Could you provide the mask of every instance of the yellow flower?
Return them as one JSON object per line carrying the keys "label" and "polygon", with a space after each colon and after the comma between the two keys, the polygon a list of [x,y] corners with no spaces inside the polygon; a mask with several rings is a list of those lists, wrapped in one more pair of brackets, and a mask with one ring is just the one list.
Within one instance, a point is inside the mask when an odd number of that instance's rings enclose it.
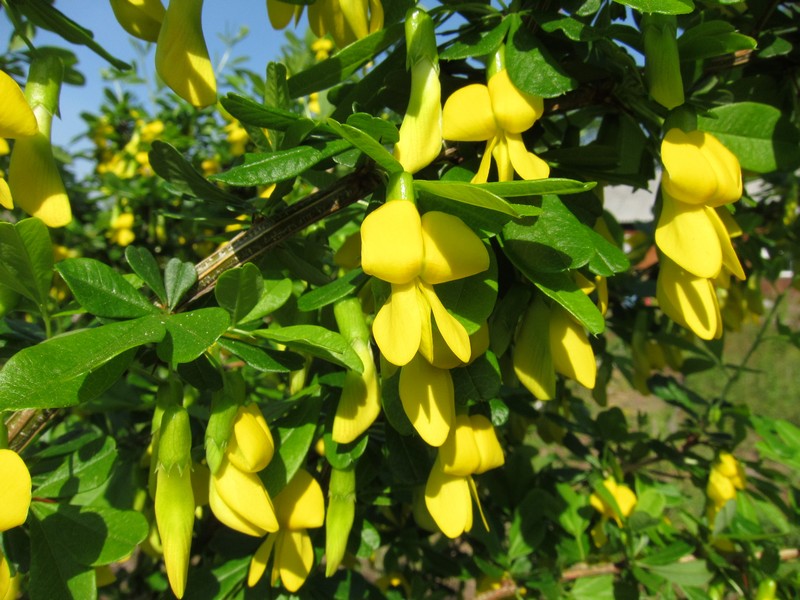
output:
{"label": "yellow flower", "polygon": [[712,515],[723,508],[728,501],[735,499],[738,490],[744,490],[746,483],[746,476],[742,466],[733,455],[727,452],[721,452],[711,469],[707,486],[707,494],[712,503]]}
{"label": "yellow flower", "polygon": [[225,125],[223,129],[225,131],[227,140],[230,147],[231,155],[238,156],[244,154],[246,146],[249,140],[249,137],[245,128],[237,121],[232,121]]}
{"label": "yellow flower", "polygon": [[216,517],[227,526],[247,535],[260,537],[279,528],[273,503],[257,473],[268,465],[274,453],[274,442],[262,414],[254,403],[239,408],[228,444],[219,468],[211,476],[209,484],[209,506]]}
{"label": "yellow flower", "polygon": [[463,278],[486,270],[489,265],[488,252],[478,236],[457,217],[433,210],[420,217],[415,205],[406,199],[388,202],[367,216],[361,227],[362,251],[362,266],[365,272],[392,284],[391,295],[378,313],[373,324],[373,335],[381,351],[388,361],[396,365],[406,365],[415,355],[420,347],[423,329],[430,330],[431,314],[448,346],[461,361],[468,362],[470,355],[469,338],[465,329],[444,307],[434,291],[433,285]]}
{"label": "yellow flower", "polygon": [[204,107],[216,103],[216,81],[202,30],[201,16],[203,0],[170,0],[158,38],[155,60],[157,73],[165,83],[182,98],[196,107]]}
{"label": "yellow flower", "polygon": [[[381,0],[317,0],[307,8],[309,24],[314,34],[321,38],[329,33],[338,47],[343,47],[383,28],[384,15]],[[274,29],[283,29],[289,24],[293,17],[298,21],[302,12],[302,6],[276,0],[267,0],[268,17]],[[317,60],[321,60],[320,51],[312,46],[317,55]]]}
{"label": "yellow flower", "polygon": [[543,102],[540,98],[518,90],[511,81],[506,70],[502,69],[489,79],[488,85],[472,84],[459,89],[448,98],[443,108],[443,138],[451,140],[468,142],[487,141],[485,151],[478,171],[472,179],[472,183],[482,183],[488,180],[492,155],[496,160],[499,181],[513,181],[515,171],[525,180],[547,178],[549,174],[549,165],[526,149],[521,134],[532,126],[543,113]]}
{"label": "yellow flower", "polygon": [[129,245],[134,241],[136,236],[132,229],[134,222],[134,215],[131,213],[121,213],[113,218],[110,224],[110,229],[108,236],[111,242],[122,247]]}
{"label": "yellow flower", "polygon": [[399,393],[404,410],[411,423],[425,442],[435,447],[442,446],[450,433],[455,413],[455,398],[452,377],[448,369],[443,369],[433,366],[420,353],[402,367],[399,380]]}
{"label": "yellow flower", "polygon": [[110,0],[112,9],[117,20],[128,33],[140,39],[151,42],[157,42],[165,11],[161,0]]}
{"label": "yellow flower", "polygon": [[368,428],[375,420],[380,412],[380,391],[377,372],[368,340],[357,339],[350,342],[361,360],[364,367],[363,372],[359,374],[354,371],[348,371],[345,376],[345,380],[333,423],[332,430],[332,438],[335,442],[343,444],[352,442]]}
{"label": "yellow flower", "polygon": [[14,207],[10,189],[7,182],[4,178],[0,176],[0,206],[10,210]]}
{"label": "yellow flower", "polygon": [[296,592],[303,584],[310,573],[314,557],[313,547],[307,529],[321,527],[324,522],[325,509],[323,493],[317,481],[306,471],[301,469],[275,498],[275,507],[280,529],[268,536],[257,550],[251,561],[248,576],[248,586],[255,586],[263,575],[270,557],[274,553],[271,584],[275,585],[279,578],[286,589],[291,592]]}
{"label": "yellow flower", "polygon": [[551,307],[547,306],[542,299],[537,297],[531,304],[525,314],[518,332],[512,356],[512,361],[516,375],[524,387],[540,400],[547,400],[555,397],[556,375],[558,373],[575,380],[582,385],[590,389],[595,387],[597,370],[595,357],[587,335],[582,326],[570,316],[564,308],[556,304]]}
{"label": "yellow flower", "polygon": [[140,132],[140,138],[143,143],[150,143],[156,139],[163,133],[165,126],[163,122],[157,119],[157,120],[141,125]]}
{"label": "yellow flower", "polygon": [[481,507],[472,475],[479,474],[504,465],[503,452],[491,423],[482,415],[460,415],[455,418],[455,424],[445,442],[440,448],[425,487],[425,504],[432,518],[444,534],[452,539],[471,529],[473,518],[471,498],[475,499],[485,527],[488,529]]}
{"label": "yellow flower", "polygon": [[4,98],[0,106],[0,138],[15,138],[28,137],[37,133],[38,129],[37,120],[22,91],[17,83],[4,71],[0,70],[0,97]]}
{"label": "yellow flower", "polygon": [[[327,38],[320,37],[311,44],[311,49],[315,54],[315,60],[320,61],[327,59],[334,46],[333,41]],[[268,2],[268,5],[273,3]],[[282,27],[277,28],[281,29]]]}
{"label": "yellow flower", "polygon": [[709,340],[722,337],[722,320],[718,300],[712,281],[692,274],[686,271],[666,256],[662,256],[657,280],[656,295],[660,307],[672,320],[695,333],[700,339]]}
{"label": "yellow flower", "polygon": [[602,515],[603,519],[614,518],[619,526],[623,525],[620,517],[627,517],[632,513],[637,501],[635,493],[626,484],[618,484],[613,477],[609,477],[603,482],[603,486],[611,493],[617,505],[619,512],[602,498],[598,494],[594,493],[590,496],[590,504]]}
{"label": "yellow flower", "polygon": [[22,459],[16,452],[6,449],[0,449],[0,481],[4,482],[0,488],[0,532],[19,526],[26,521],[31,499],[31,478],[27,467]]}

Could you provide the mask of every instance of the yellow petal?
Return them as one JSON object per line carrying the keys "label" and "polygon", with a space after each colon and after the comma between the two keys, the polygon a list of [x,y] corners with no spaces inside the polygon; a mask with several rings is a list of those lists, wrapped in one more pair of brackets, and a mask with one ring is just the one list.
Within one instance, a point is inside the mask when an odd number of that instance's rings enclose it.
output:
{"label": "yellow petal", "polygon": [[232,435],[226,449],[227,458],[240,470],[251,473],[259,472],[268,465],[274,455],[274,441],[262,414],[255,402],[244,406],[240,407],[234,422]]}
{"label": "yellow petal", "polygon": [[161,0],[109,0],[116,19],[127,32],[140,39],[151,42],[157,42],[160,29],[165,13]]}
{"label": "yellow petal", "polygon": [[361,39],[369,34],[368,21],[368,4],[367,0],[340,0],[340,9],[345,20],[357,39]]}
{"label": "yellow petal", "polygon": [[423,266],[420,276],[422,280],[430,284],[438,284],[464,278],[484,271],[489,268],[489,257],[487,249],[479,237],[458,217],[437,211],[431,211],[424,214],[421,219],[424,254]]}
{"label": "yellow petal", "polygon": [[392,285],[392,292],[389,298],[375,317],[372,329],[375,340],[384,357],[393,364],[401,366],[407,364],[415,355],[420,345],[423,318],[421,314],[416,281],[405,284]]}
{"label": "yellow petal", "polygon": [[203,34],[201,19],[203,0],[170,0],[159,34],[155,58],[157,72],[163,81],[182,98],[194,106],[199,107],[208,106],[216,102],[216,81]]}
{"label": "yellow petal", "polygon": [[497,166],[498,181],[502,182],[507,181],[512,181],[514,178],[514,167],[511,160],[507,139],[505,133],[499,133],[497,137],[497,141],[492,151],[492,155]]}
{"label": "yellow petal", "polygon": [[281,529],[295,530],[320,527],[324,522],[324,497],[320,486],[316,479],[305,470],[300,469],[279,494],[275,498],[274,503],[276,513]]}
{"label": "yellow petal", "polygon": [[492,469],[502,466],[504,463],[504,454],[499,442],[494,428],[489,420],[484,415],[472,415],[470,419],[476,445],[477,445],[480,457],[480,465],[474,470],[474,474],[480,474]]}
{"label": "yellow petal", "polygon": [[289,592],[295,592],[302,586],[309,574],[313,565],[314,552],[310,537],[304,529],[300,531],[280,531],[277,537],[273,570],[273,580],[275,580],[275,573],[279,574],[281,582]]}
{"label": "yellow petal", "polygon": [[186,468],[180,473],[176,468],[169,471],[163,468],[158,471],[155,504],[156,521],[163,548],[164,560],[171,589],[177,598],[182,598],[186,585],[190,554],[195,506],[192,489],[190,468]]}
{"label": "yellow petal", "polygon": [[738,223],[730,211],[723,207],[717,207],[715,210],[723,223],[726,230],[730,238],[734,238],[743,235],[743,231]]}
{"label": "yellow petal", "polygon": [[433,287],[424,282],[420,282],[418,288],[426,299],[431,309],[437,326],[449,348],[458,359],[465,363],[469,361],[471,354],[470,340],[465,328],[459,321],[448,312],[439,299],[434,290]]}
{"label": "yellow petal", "polygon": [[292,18],[295,14],[295,10],[298,6],[279,0],[267,0],[267,8],[269,20],[272,27],[277,30],[280,30],[284,28],[291,22]]}
{"label": "yellow petal", "polygon": [[709,340],[721,335],[721,317],[717,297],[712,284],[708,279],[697,277],[683,270],[665,255],[660,262],[660,269],[657,282],[657,299],[662,309],[671,319],[690,330],[702,339]]}
{"label": "yellow petal", "polygon": [[384,12],[381,0],[369,0],[370,16],[369,33],[373,33],[381,30],[384,25]]}
{"label": "yellow petal", "polygon": [[480,84],[471,84],[461,88],[449,96],[444,106],[442,116],[442,133],[444,138],[450,140],[469,142],[489,140],[496,135],[497,128],[492,110],[491,100],[487,86]]}
{"label": "yellow petal", "polygon": [[684,132],[678,129],[670,129],[662,142],[661,150],[664,167],[663,187],[670,195],[682,202],[717,206],[738,200],[742,193],[741,172],[737,158],[712,135],[701,131]]}
{"label": "yellow petal", "polygon": [[709,220],[712,224],[721,246],[722,263],[730,273],[742,281],[746,279],[745,273],[732,244],[730,235],[726,224],[720,216],[720,211],[730,214],[725,208],[717,209],[709,207],[705,207],[706,212]]}
{"label": "yellow petal", "polygon": [[[219,494],[219,498],[239,517],[266,532],[276,531],[279,527],[272,502],[261,480],[256,474],[243,472],[238,469],[227,460],[223,460],[217,473],[212,474],[212,481],[215,485],[215,491]],[[215,505],[210,503],[213,511]]]}
{"label": "yellow petal", "polygon": [[439,447],[445,442],[454,419],[454,388],[449,370],[436,369],[420,356],[416,356],[412,361],[403,366],[400,374],[399,387],[400,398],[406,414],[417,432],[431,446]]}
{"label": "yellow petal", "polygon": [[0,449],[0,493],[0,533],[22,524],[26,521],[31,499],[31,478],[27,467],[22,459],[16,452],[6,449]]}
{"label": "yellow petal", "polygon": [[259,582],[263,575],[272,552],[278,533],[270,533],[258,548],[252,558],[249,566],[247,584],[249,587],[253,587]]}
{"label": "yellow petal", "polygon": [[549,177],[550,171],[549,165],[543,160],[531,152],[528,152],[520,135],[518,134],[506,133],[505,137],[507,142],[509,157],[514,170],[522,179],[527,180],[545,179]]}
{"label": "yellow petal", "polygon": [[488,82],[488,91],[490,96],[492,109],[497,125],[507,133],[520,133],[528,130],[543,113],[544,106],[542,98],[527,93],[520,90],[511,82],[507,70],[503,69],[491,77]]}
{"label": "yellow petal", "polygon": [[353,345],[364,366],[364,371],[360,374],[353,371],[348,371],[345,376],[345,380],[332,427],[332,439],[339,444],[345,444],[353,441],[366,430],[375,420],[380,412],[380,391],[377,373],[371,350],[368,343],[358,342]]}
{"label": "yellow petal", "polygon": [[451,538],[456,538],[469,528],[472,522],[472,505],[469,486],[467,478],[447,474],[443,472],[437,461],[434,465],[427,481],[425,489],[425,504],[437,525],[445,535]]}
{"label": "yellow petal", "polygon": [[512,355],[512,361],[515,373],[524,387],[540,400],[552,399],[555,395],[556,375],[550,348],[549,334],[550,310],[541,299],[537,298],[531,303],[524,316],[517,335]]}
{"label": "yellow petal", "polygon": [[470,475],[478,469],[481,463],[481,459],[473,431],[470,417],[466,415],[457,415],[447,438],[439,449],[438,460],[443,472],[447,474],[465,477]]}
{"label": "yellow petal", "polygon": [[495,136],[490,138],[487,142],[478,170],[471,180],[471,183],[486,183],[488,179],[494,149],[498,141],[498,137]]}
{"label": "yellow petal", "polygon": [[9,188],[17,206],[30,215],[39,218],[50,227],[61,227],[66,225],[73,219],[68,197],[53,157],[51,144],[41,132],[33,136],[17,139],[12,152],[8,178]]}
{"label": "yellow petal", "polygon": [[656,229],[655,236],[656,243],[661,251],[685,270],[699,277],[712,278],[717,276],[722,266],[722,250],[718,234],[709,211],[705,206],[680,202],[664,192],[661,212]]}
{"label": "yellow petal", "polygon": [[19,138],[31,136],[38,132],[38,125],[34,114],[27,102],[21,89],[14,79],[0,69],[0,96],[3,100],[0,104],[0,138]]}
{"label": "yellow petal", "polygon": [[717,508],[721,508],[730,500],[734,499],[737,493],[736,489],[731,481],[716,469],[712,468],[710,473],[706,491],[709,498]]}
{"label": "yellow petal", "polygon": [[557,372],[578,382],[589,389],[593,389],[595,384],[597,368],[594,354],[583,326],[576,322],[561,305],[552,308],[549,331],[550,347],[554,367]]}
{"label": "yellow petal", "polygon": [[12,196],[8,184],[4,178],[0,177],[0,205],[7,209],[13,209],[14,206]]}
{"label": "yellow petal", "polygon": [[217,490],[217,484],[212,476],[209,483],[208,502],[212,512],[219,521],[228,527],[236,531],[255,537],[261,537],[269,533],[264,529],[255,525],[240,514],[232,509],[220,496]]}
{"label": "yellow petal", "polygon": [[412,67],[411,77],[412,81],[409,103],[399,131],[399,139],[394,149],[394,155],[408,173],[415,173],[430,164],[439,154],[442,148],[442,122],[441,89],[437,68],[429,59],[422,59]]}
{"label": "yellow petal", "polygon": [[[9,564],[1,548],[0,549],[0,600],[6,600],[6,598],[10,596],[8,593],[11,588],[12,578]],[[14,597],[10,597],[9,600],[14,600],[16,593]]]}
{"label": "yellow petal", "polygon": [[421,221],[417,208],[412,202],[404,200],[388,201],[366,217],[361,225],[362,255],[362,268],[367,273],[394,284],[404,284],[414,280],[421,272],[423,261],[423,239]]}

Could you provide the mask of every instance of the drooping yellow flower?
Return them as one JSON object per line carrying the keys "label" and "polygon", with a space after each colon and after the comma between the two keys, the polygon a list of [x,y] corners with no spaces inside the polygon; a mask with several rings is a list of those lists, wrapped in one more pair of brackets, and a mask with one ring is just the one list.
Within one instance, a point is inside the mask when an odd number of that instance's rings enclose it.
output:
{"label": "drooping yellow flower", "polygon": [[161,0],[110,0],[112,9],[117,20],[126,31],[135,37],[150,42],[157,42],[160,30],[165,14],[165,10]]}
{"label": "drooping yellow flower", "polygon": [[134,222],[134,215],[131,213],[121,213],[113,218],[110,224],[110,230],[108,234],[111,243],[115,244],[121,247],[125,247],[129,245],[134,241],[136,236],[132,229]]}
{"label": "drooping yellow flower", "polygon": [[0,106],[0,138],[15,138],[28,137],[37,133],[38,129],[37,120],[20,87],[8,74],[0,69],[0,97],[4,98]]}
{"label": "drooping yellow flower", "polygon": [[255,404],[250,404],[245,407],[239,407],[233,429],[220,466],[211,476],[209,484],[209,506],[216,517],[227,526],[247,535],[260,537],[279,528],[273,503],[262,481],[256,473],[268,465],[274,455],[274,441],[261,412]]}
{"label": "drooping yellow flower", "polygon": [[460,360],[467,362],[471,354],[468,334],[464,328],[444,307],[435,292],[434,285],[463,278],[486,270],[489,265],[488,252],[478,236],[457,217],[436,211],[431,211],[420,217],[415,205],[409,200],[396,200],[388,202],[367,216],[361,227],[362,251],[362,268],[367,273],[392,284],[391,295],[378,313],[373,324],[373,335],[386,360],[396,365],[404,365],[410,362],[420,347],[424,325],[430,331],[431,313],[447,345]]}
{"label": "drooping yellow flower", "polygon": [[349,370],[345,376],[345,380],[333,423],[332,430],[332,438],[335,442],[343,444],[352,442],[367,429],[375,420],[380,412],[380,391],[377,371],[372,355],[368,340],[358,340],[350,342],[353,348],[361,360],[364,367],[361,374]]}
{"label": "drooping yellow flower", "polygon": [[[342,48],[383,28],[384,14],[380,0],[317,0],[307,8],[309,24],[314,34],[321,38],[329,33],[337,46]],[[298,21],[302,12],[302,6],[278,0],[267,0],[268,15],[272,27],[279,30],[285,28],[293,18]],[[319,61],[319,51],[315,49]]]}
{"label": "drooping yellow flower", "polygon": [[4,482],[0,488],[0,532],[19,526],[26,521],[31,499],[31,478],[27,467],[21,457],[14,451],[7,449],[0,449],[0,481]]}
{"label": "drooping yellow flower", "polygon": [[315,478],[306,471],[301,469],[275,498],[275,508],[280,529],[268,536],[257,550],[251,561],[248,576],[248,586],[255,586],[263,575],[270,557],[274,554],[271,582],[274,586],[278,579],[288,591],[295,592],[302,586],[311,571],[314,557],[313,547],[307,529],[320,527],[324,524],[325,508],[322,490]]}
{"label": "drooping yellow flower", "polygon": [[722,337],[722,320],[718,301],[712,280],[694,275],[686,271],[666,256],[661,256],[660,267],[657,281],[656,296],[660,307],[672,320],[695,333],[700,339],[709,340]]}
{"label": "drooping yellow flower", "polygon": [[746,475],[740,462],[731,454],[727,452],[721,452],[711,469],[707,486],[707,495],[712,504],[711,509],[712,515],[722,509],[728,501],[735,499],[738,490],[746,489]]}
{"label": "drooping yellow flower", "polygon": [[441,531],[450,538],[455,538],[471,528],[473,520],[472,497],[477,504],[484,526],[488,529],[481,507],[475,483],[472,476],[502,466],[504,462],[503,452],[493,427],[487,418],[481,415],[460,415],[455,418],[455,422],[446,441],[439,449],[425,488],[425,504],[431,516]]}
{"label": "drooping yellow flower", "polygon": [[217,98],[215,78],[202,29],[201,17],[203,0],[170,0],[158,37],[155,60],[157,73],[165,83],[182,98],[196,107],[204,107],[215,103]]}
{"label": "drooping yellow flower", "polygon": [[479,169],[472,179],[472,183],[485,183],[488,179],[492,156],[496,161],[499,181],[512,181],[515,172],[525,180],[547,178],[549,174],[549,165],[527,149],[520,134],[530,128],[543,115],[543,100],[520,90],[514,86],[504,68],[489,78],[488,85],[470,84],[454,92],[446,101],[443,111],[443,137],[449,140],[469,142],[486,141],[486,145]]}
{"label": "drooping yellow flower", "polygon": [[590,504],[602,515],[603,519],[608,519],[613,518],[621,528],[622,524],[621,517],[628,517],[632,512],[637,502],[637,498],[635,494],[627,485],[618,483],[612,476],[603,481],[603,486],[611,493],[617,505],[618,512],[598,494],[594,493],[590,496]]}
{"label": "drooping yellow flower", "polygon": [[239,156],[244,154],[249,138],[247,131],[238,121],[232,121],[224,126],[223,130],[225,131],[227,141],[230,147],[231,154],[234,156]]}
{"label": "drooping yellow flower", "polygon": [[548,307],[542,299],[537,297],[531,304],[525,314],[518,332],[512,356],[512,360],[515,372],[521,384],[540,400],[555,398],[556,374],[561,374],[574,380],[591,390],[595,387],[597,370],[595,357],[587,335],[582,326],[570,316],[564,308],[559,305]]}

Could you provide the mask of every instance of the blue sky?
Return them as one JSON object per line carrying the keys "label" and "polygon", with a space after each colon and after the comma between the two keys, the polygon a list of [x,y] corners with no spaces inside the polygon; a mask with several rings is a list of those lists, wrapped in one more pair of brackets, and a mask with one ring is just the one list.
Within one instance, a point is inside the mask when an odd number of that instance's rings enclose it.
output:
{"label": "blue sky", "polygon": [[[265,0],[253,1],[234,0],[227,2],[208,0],[204,5],[203,26],[209,51],[215,66],[223,57],[225,47],[220,39],[220,35],[237,33],[242,25],[249,29],[249,35],[235,47],[235,55],[249,57],[248,67],[257,72],[264,72],[268,62],[277,58],[285,41],[284,32],[272,30],[268,20]],[[78,68],[87,79],[84,87],[64,86],[61,95],[61,121],[53,124],[53,142],[67,147],[75,137],[83,132],[85,125],[78,115],[84,111],[97,111],[103,100],[103,89],[109,84],[101,77],[101,70],[112,68],[107,62],[85,47],[72,45],[45,31],[40,31],[34,40],[37,45],[57,45],[67,47],[75,53],[79,61]],[[116,57],[129,62],[137,58],[131,37],[117,24],[108,0],[56,0],[55,6],[65,14],[93,32],[97,42]],[[0,10],[0,39],[7,42],[12,30],[9,21]],[[151,76],[154,72],[153,55],[152,50],[145,66]],[[307,25],[301,20],[297,33],[301,38]],[[145,88],[137,88],[137,94],[145,95]]]}

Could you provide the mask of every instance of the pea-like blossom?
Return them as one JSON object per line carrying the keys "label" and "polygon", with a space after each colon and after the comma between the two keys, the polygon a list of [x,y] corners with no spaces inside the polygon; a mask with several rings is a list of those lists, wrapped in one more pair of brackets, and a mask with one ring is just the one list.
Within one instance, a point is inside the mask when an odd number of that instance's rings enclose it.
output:
{"label": "pea-like blossom", "polygon": [[[27,518],[31,500],[31,478],[27,467],[21,457],[14,451],[7,449],[0,449],[0,481],[4,482],[0,489],[0,533],[23,524]],[[14,590],[18,580],[12,576],[9,564],[0,547],[0,598],[15,598]]]}
{"label": "pea-like blossom", "polygon": [[161,0],[110,0],[111,7],[117,20],[126,31],[135,37],[150,42],[157,42],[160,30],[165,14],[165,10]]}
{"label": "pea-like blossom", "polygon": [[746,488],[746,475],[740,462],[731,454],[727,452],[721,452],[710,470],[706,492],[711,504],[709,512],[713,515],[722,509],[728,501],[735,499],[738,491]]}
{"label": "pea-like blossom", "polygon": [[421,217],[413,202],[406,200],[388,201],[366,217],[361,228],[362,250],[362,267],[366,273],[391,283],[391,294],[376,316],[373,325],[373,335],[386,360],[396,365],[407,365],[416,355],[422,341],[423,330],[431,331],[431,315],[448,346],[456,356],[464,362],[468,362],[470,355],[469,336],[461,323],[448,313],[436,294],[434,285],[456,280],[485,271],[489,266],[488,252],[478,236],[460,218],[437,211],[431,211]]}
{"label": "pea-like blossom", "polygon": [[251,561],[248,576],[248,585],[252,587],[261,579],[271,555],[273,558],[271,581],[273,586],[279,579],[284,587],[291,592],[296,592],[303,584],[310,573],[313,565],[314,551],[307,529],[320,527],[324,524],[325,512],[324,499],[321,487],[314,477],[301,468],[275,498],[275,508],[280,529],[268,536],[257,550]]}
{"label": "pea-like blossom", "polygon": [[472,183],[485,183],[488,179],[492,156],[496,162],[499,181],[512,181],[515,172],[523,179],[529,180],[549,177],[549,165],[527,149],[520,135],[531,127],[543,115],[543,99],[520,90],[512,83],[506,69],[501,69],[489,79],[488,84],[471,84],[459,89],[448,98],[444,106],[442,119],[444,139],[467,142],[487,141],[478,171],[472,179]]}
{"label": "pea-like blossom", "polygon": [[[382,30],[384,21],[384,12],[381,0],[317,0],[307,8],[309,25],[315,35],[322,37],[329,33],[338,47],[342,48],[370,34]],[[271,25],[278,30],[285,28],[293,19],[297,22],[302,14],[303,5],[289,3],[278,0],[267,0],[268,15]]]}
{"label": "pea-like blossom", "polygon": [[628,517],[633,511],[637,502],[637,497],[631,488],[624,484],[618,483],[612,476],[604,480],[603,485],[613,498],[617,506],[617,510],[597,493],[593,493],[590,497],[590,503],[601,515],[603,519],[608,519],[613,518],[619,526],[622,526],[621,517]]}
{"label": "pea-like blossom", "polygon": [[450,538],[454,538],[471,529],[473,521],[472,498],[476,502],[485,527],[488,529],[481,507],[476,485],[472,476],[502,466],[504,462],[503,452],[491,422],[483,415],[458,415],[445,443],[440,447],[425,487],[425,505],[434,521],[441,531]]}

